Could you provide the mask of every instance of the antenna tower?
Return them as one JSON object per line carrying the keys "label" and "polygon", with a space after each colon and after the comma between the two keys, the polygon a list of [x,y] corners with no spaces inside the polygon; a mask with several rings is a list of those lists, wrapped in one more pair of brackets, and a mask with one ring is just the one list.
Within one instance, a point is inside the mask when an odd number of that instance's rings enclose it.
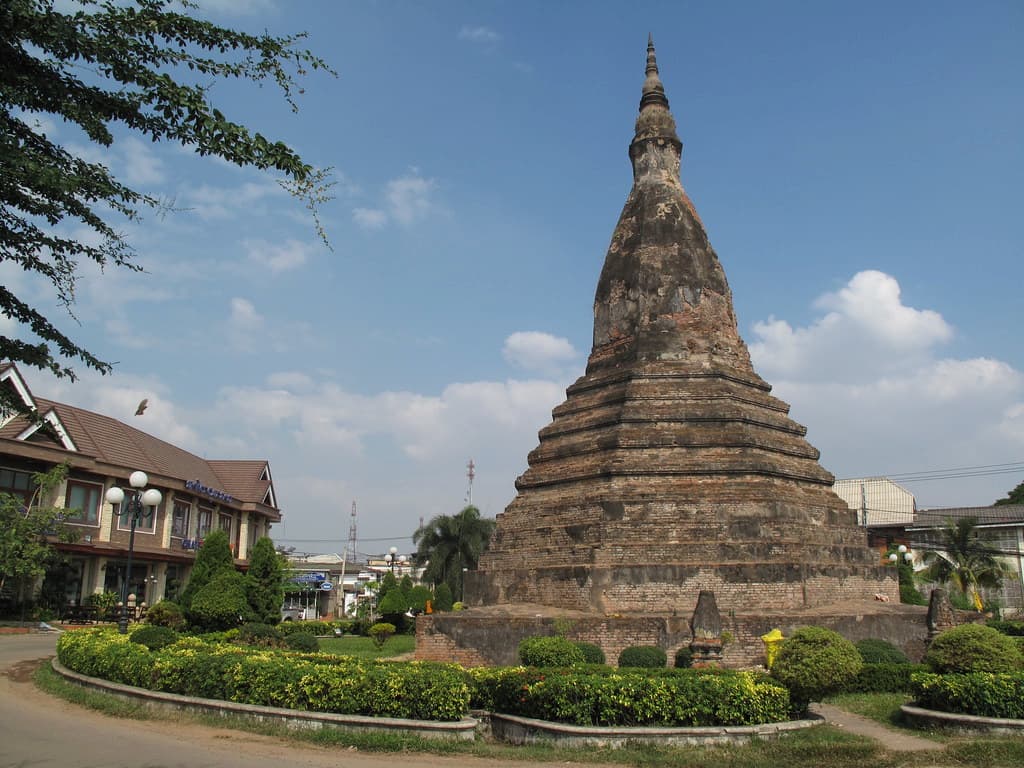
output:
{"label": "antenna tower", "polygon": [[472,497],[473,487],[473,481],[475,477],[475,463],[471,457],[467,465],[468,489],[467,500],[469,505],[472,505],[473,501]]}
{"label": "antenna tower", "polygon": [[350,521],[346,554],[346,560],[350,562],[354,562],[356,558],[357,536],[357,505],[355,500],[353,500],[351,510]]}

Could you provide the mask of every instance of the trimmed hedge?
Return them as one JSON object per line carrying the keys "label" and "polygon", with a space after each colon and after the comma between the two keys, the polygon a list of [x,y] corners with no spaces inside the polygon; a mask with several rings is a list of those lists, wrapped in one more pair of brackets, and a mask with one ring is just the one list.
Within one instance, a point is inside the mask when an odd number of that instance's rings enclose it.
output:
{"label": "trimmed hedge", "polygon": [[913,676],[913,694],[917,705],[923,708],[945,712],[997,718],[1024,719],[1024,673],[1000,674],[978,672],[967,674],[950,674],[918,673]]}
{"label": "trimmed hedge", "polygon": [[132,642],[142,644],[152,651],[174,644],[179,638],[179,634],[173,629],[167,626],[151,625],[142,625],[130,633],[130,638]]}
{"label": "trimmed hedge", "polygon": [[871,638],[857,641],[855,646],[863,661],[868,664],[905,664],[909,662],[904,652],[887,640]]}
{"label": "trimmed hedge", "polygon": [[864,665],[855,645],[835,632],[822,627],[808,626],[796,630],[791,637],[784,641],[771,670],[772,677],[788,688],[793,701],[795,711],[803,711],[811,701],[818,701],[829,694],[840,691],[854,679]]}
{"label": "trimmed hedge", "polygon": [[468,671],[476,684],[472,705],[502,713],[585,726],[670,726],[685,727],[757,724],[786,721],[789,717],[789,696],[785,688],[755,673],[718,670],[669,670],[653,673],[594,668],[542,669],[521,668],[482,668]]}
{"label": "trimmed hedge", "polygon": [[221,700],[284,707],[299,710],[427,720],[456,721],[468,712],[470,689],[465,673],[455,665],[415,662],[407,663],[363,661],[351,657],[269,650],[253,650],[227,645],[213,645],[196,638],[183,638],[175,644],[153,652],[108,627],[63,633],[57,642],[57,655],[62,665],[83,674],[148,689]]}
{"label": "trimmed hedge", "polygon": [[561,636],[531,636],[523,639],[518,646],[518,656],[523,665],[535,667],[565,667],[586,662],[584,652],[573,642]]}
{"label": "trimmed hedge", "polygon": [[917,673],[929,671],[925,665],[906,663],[901,664],[887,663],[865,663],[856,676],[843,686],[842,691],[849,693],[908,693],[912,691],[912,676]]}
{"label": "trimmed hedge", "polygon": [[582,654],[584,663],[602,665],[606,663],[606,657],[602,649],[595,644],[584,642],[576,642],[575,644]]}
{"label": "trimmed hedge", "polygon": [[1024,637],[1024,621],[993,620],[986,621],[986,626],[993,628],[1003,634],[1016,637]]}
{"label": "trimmed hedge", "polygon": [[623,649],[618,658],[618,667],[623,668],[651,668],[656,669],[665,667],[667,662],[667,653],[658,646],[633,646]]}

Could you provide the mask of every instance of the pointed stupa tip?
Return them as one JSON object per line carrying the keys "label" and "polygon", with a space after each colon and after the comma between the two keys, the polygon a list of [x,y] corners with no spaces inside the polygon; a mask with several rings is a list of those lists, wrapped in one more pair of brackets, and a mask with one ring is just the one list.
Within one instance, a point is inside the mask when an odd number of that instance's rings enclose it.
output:
{"label": "pointed stupa tip", "polygon": [[653,35],[649,33],[647,49],[646,76],[642,91],[642,96],[639,108],[642,112],[647,106],[656,105],[669,109],[669,104],[659,74],[653,40]]}

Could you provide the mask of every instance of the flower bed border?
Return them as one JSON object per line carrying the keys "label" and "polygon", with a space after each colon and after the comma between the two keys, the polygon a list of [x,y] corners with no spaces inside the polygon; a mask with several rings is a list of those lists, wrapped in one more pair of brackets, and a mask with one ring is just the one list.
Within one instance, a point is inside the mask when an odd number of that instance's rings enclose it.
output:
{"label": "flower bed border", "polygon": [[951,713],[907,705],[903,705],[900,710],[905,720],[915,728],[924,729],[940,728],[945,730],[970,734],[980,733],[1019,736],[1024,734],[1024,720],[1018,719],[984,717],[960,713]]}
{"label": "flower bed border", "polygon": [[496,739],[515,745],[546,743],[561,747],[622,747],[634,744],[669,745],[680,746],[741,745],[756,739],[776,738],[787,733],[820,725],[825,719],[813,714],[810,719],[746,726],[659,727],[640,726],[620,727],[579,726],[497,713],[490,713],[490,730]]}
{"label": "flower bed border", "polygon": [[330,728],[343,731],[408,734],[423,738],[474,740],[479,721],[466,716],[457,722],[430,721],[306,711],[201,698],[148,690],[83,675],[66,668],[54,657],[51,664],[54,671],[70,682],[84,688],[97,690],[121,699],[141,703],[151,709],[168,709],[221,716],[236,716],[259,722],[281,724],[292,730],[319,730]]}

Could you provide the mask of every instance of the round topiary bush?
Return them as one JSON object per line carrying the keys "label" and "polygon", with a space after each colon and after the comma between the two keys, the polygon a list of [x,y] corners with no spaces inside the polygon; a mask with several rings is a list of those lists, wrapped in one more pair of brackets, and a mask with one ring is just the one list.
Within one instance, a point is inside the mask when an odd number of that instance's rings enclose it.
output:
{"label": "round topiary bush", "polygon": [[792,703],[796,711],[802,712],[811,701],[817,701],[830,694],[844,688],[861,670],[863,662],[857,649],[851,642],[835,632],[821,627],[803,627],[795,632],[789,639],[785,640],[771,669],[771,676],[789,689]]}
{"label": "round topiary bush", "polygon": [[306,632],[297,632],[289,635],[285,641],[288,648],[292,650],[304,652],[319,652],[319,640],[313,634]]}
{"label": "round topiary bush", "polygon": [[222,573],[214,577],[211,581],[196,592],[187,615],[190,625],[205,631],[217,631],[226,630],[241,624],[249,614],[250,610],[245,590],[245,582],[242,573],[232,571]]}
{"label": "round topiary bush", "polygon": [[693,650],[688,646],[683,646],[677,650],[674,656],[674,663],[676,668],[688,668],[692,666],[693,658]]}
{"label": "round topiary bush", "polygon": [[665,668],[667,663],[667,655],[664,650],[656,646],[634,646],[623,649],[618,658],[618,667],[647,668]]}
{"label": "round topiary bush", "polygon": [[396,630],[395,625],[387,622],[379,622],[374,624],[368,629],[367,633],[371,638],[376,646],[382,648],[389,638],[395,634]]}
{"label": "round topiary bush", "polygon": [[576,642],[575,645],[579,649],[583,656],[583,663],[590,664],[602,665],[606,663],[606,657],[602,649],[595,644],[584,642]]}
{"label": "round topiary bush", "polygon": [[1013,639],[990,627],[974,624],[965,624],[942,632],[934,640],[925,655],[924,662],[938,673],[970,673],[974,672],[1005,673],[1017,671],[1024,667],[1021,652]]}
{"label": "round topiary bush", "polygon": [[173,644],[178,640],[179,636],[175,630],[168,627],[149,624],[145,624],[136,629],[131,633],[130,638],[131,642],[141,644],[154,651]]}
{"label": "round topiary bush", "polygon": [[148,624],[170,628],[176,630],[180,630],[184,628],[185,624],[185,618],[181,608],[176,603],[166,600],[162,600],[150,607],[147,612],[145,620]]}
{"label": "round topiary bush", "polygon": [[518,654],[521,662],[526,666],[539,667],[567,667],[576,664],[584,663],[585,657],[583,652],[576,644],[561,636],[535,636],[525,638],[519,643]]}
{"label": "round topiary bush", "polygon": [[863,661],[869,664],[906,664],[910,662],[901,650],[886,640],[871,638],[857,641],[855,645]]}

